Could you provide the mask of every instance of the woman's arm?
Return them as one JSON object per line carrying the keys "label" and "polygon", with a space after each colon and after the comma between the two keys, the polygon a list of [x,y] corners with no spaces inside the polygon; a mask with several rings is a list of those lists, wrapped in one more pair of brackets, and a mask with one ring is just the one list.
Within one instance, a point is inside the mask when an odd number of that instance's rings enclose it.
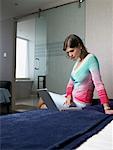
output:
{"label": "woman's arm", "polygon": [[68,83],[66,87],[66,98],[67,98],[64,104],[70,105],[72,102],[72,93],[74,85],[73,80],[70,78]]}
{"label": "woman's arm", "polygon": [[99,67],[99,63],[96,57],[94,56],[93,55],[89,61],[89,69],[91,73],[93,82],[95,86],[97,92],[100,99],[101,105],[102,103],[106,114],[113,114],[113,110],[111,110],[111,108],[109,106],[109,101],[106,90],[105,89],[104,85],[101,79],[100,71]]}
{"label": "woman's arm", "polygon": [[66,97],[70,95],[71,97],[72,95],[72,93],[74,85],[73,80],[70,78],[68,83],[66,87]]}

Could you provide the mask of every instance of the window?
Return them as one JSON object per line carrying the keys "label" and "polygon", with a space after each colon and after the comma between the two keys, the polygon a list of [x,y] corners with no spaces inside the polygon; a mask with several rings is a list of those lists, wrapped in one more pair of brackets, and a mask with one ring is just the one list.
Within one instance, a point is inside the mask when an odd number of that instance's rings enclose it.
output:
{"label": "window", "polygon": [[16,43],[17,41],[16,48],[16,79],[19,78],[29,78],[28,65],[28,57],[29,59],[28,52],[28,45],[29,41],[25,39],[21,38],[18,38],[17,36]]}

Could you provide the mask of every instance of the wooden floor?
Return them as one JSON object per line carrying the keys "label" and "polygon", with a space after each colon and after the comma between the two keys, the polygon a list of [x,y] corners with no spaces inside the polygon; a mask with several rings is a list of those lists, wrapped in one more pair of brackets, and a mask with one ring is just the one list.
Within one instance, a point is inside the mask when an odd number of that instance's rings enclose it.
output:
{"label": "wooden floor", "polygon": [[8,115],[6,114],[19,112],[30,111],[36,109],[38,109],[37,106],[38,99],[36,94],[35,96],[30,96],[32,97],[26,98],[16,99],[15,106],[15,110],[11,111],[11,109],[9,113],[7,112],[7,108],[5,107],[3,108],[2,106],[2,110],[0,107],[0,115]]}
{"label": "wooden floor", "polygon": [[37,96],[33,96],[29,98],[19,99],[17,99],[15,105],[15,111],[18,112],[28,111],[36,109],[38,109],[37,106],[38,99]]}
{"label": "wooden floor", "polygon": [[34,110],[38,108],[36,106],[32,106],[23,104],[18,104],[20,105],[16,105],[15,108],[15,112],[20,112]]}

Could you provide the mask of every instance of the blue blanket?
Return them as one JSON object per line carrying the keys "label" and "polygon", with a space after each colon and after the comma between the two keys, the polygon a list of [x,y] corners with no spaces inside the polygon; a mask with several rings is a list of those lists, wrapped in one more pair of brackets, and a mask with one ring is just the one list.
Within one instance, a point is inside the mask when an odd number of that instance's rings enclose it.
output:
{"label": "blue blanket", "polygon": [[[98,105],[94,106],[89,106],[83,110],[78,110],[74,111],[70,110],[58,112],[59,111],[43,110],[36,110],[22,113],[18,113],[0,117],[1,131],[0,139],[1,143],[1,149],[4,150],[39,150],[37,149],[43,150],[47,149],[51,150],[60,149],[66,150],[73,149],[77,147],[87,139],[98,132],[99,131],[103,128],[112,120],[113,120],[113,115],[106,115],[103,113],[103,109],[101,105]],[[113,102],[109,103],[113,109]]]}

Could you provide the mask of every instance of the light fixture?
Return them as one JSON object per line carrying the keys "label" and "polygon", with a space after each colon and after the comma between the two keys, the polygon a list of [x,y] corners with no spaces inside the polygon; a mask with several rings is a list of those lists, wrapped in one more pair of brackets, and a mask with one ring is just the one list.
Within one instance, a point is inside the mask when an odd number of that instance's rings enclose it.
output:
{"label": "light fixture", "polygon": [[79,0],[79,7],[81,7],[81,3],[85,1],[86,0]]}
{"label": "light fixture", "polygon": [[86,0],[79,0],[79,3],[81,3]]}

